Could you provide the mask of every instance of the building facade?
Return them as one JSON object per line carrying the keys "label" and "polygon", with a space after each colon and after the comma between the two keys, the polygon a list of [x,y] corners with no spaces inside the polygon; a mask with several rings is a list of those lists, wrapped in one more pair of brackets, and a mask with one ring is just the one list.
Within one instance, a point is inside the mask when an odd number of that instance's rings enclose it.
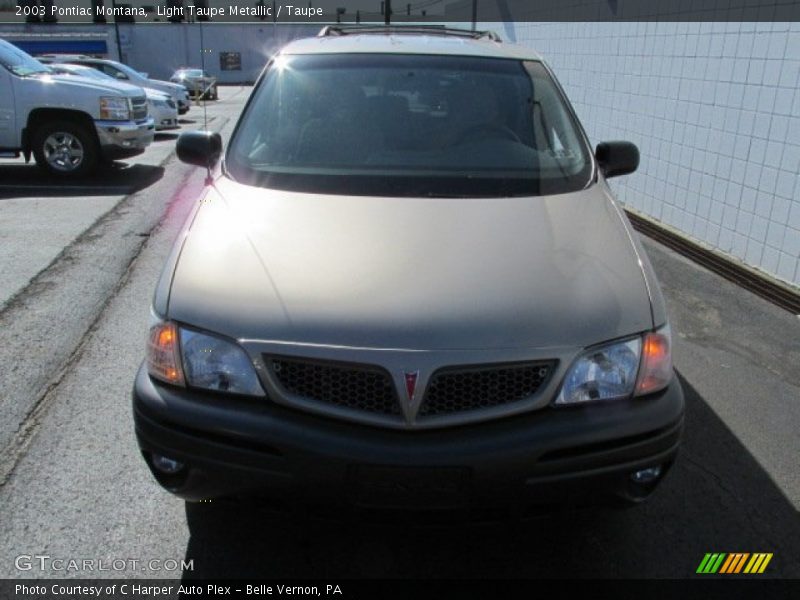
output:
{"label": "building facade", "polygon": [[740,22],[522,23],[491,24],[520,43],[536,48],[553,68],[569,96],[593,143],[611,139],[627,139],[639,145],[642,163],[635,174],[612,181],[620,200],[631,208],[712,249],[788,283],[800,286],[800,22]]}

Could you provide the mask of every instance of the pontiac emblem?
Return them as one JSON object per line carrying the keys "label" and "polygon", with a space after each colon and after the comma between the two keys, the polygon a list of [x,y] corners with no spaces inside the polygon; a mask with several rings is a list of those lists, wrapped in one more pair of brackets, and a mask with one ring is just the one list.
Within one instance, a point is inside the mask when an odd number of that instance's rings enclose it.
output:
{"label": "pontiac emblem", "polygon": [[417,382],[418,379],[419,371],[412,372],[404,372],[407,395],[409,401],[413,401]]}

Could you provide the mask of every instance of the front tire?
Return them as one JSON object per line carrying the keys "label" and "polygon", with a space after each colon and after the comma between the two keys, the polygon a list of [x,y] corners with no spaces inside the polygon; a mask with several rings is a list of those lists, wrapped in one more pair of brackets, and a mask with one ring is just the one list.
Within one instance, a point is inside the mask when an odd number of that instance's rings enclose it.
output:
{"label": "front tire", "polygon": [[95,136],[82,124],[69,121],[53,121],[40,126],[35,132],[32,139],[33,153],[37,165],[55,176],[66,178],[77,177],[91,173],[97,167],[99,156],[98,146]]}

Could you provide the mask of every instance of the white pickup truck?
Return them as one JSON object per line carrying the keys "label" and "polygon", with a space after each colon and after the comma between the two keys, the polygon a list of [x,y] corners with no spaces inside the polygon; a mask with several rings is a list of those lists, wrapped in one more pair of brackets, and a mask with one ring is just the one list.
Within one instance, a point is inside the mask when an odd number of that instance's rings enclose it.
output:
{"label": "white pickup truck", "polygon": [[137,88],[122,88],[114,84],[80,77],[53,75],[48,68],[12,44],[0,39],[0,156],[17,156],[21,154],[29,161],[31,154],[39,166],[56,175],[70,177],[89,174],[100,162],[131,157],[141,153],[152,142],[155,132],[154,121],[148,114],[147,97]]}

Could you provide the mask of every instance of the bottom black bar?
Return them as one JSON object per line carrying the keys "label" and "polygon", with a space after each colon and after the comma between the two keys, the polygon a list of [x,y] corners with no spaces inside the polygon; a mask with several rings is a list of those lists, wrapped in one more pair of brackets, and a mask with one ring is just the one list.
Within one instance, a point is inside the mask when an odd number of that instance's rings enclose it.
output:
{"label": "bottom black bar", "polygon": [[531,599],[556,591],[560,597],[661,599],[666,598],[694,598],[731,600],[749,598],[787,599],[800,597],[800,580],[780,580],[738,575],[698,575],[694,578],[682,580],[462,580],[335,580],[212,580],[82,579],[0,580],[0,600],[160,600],[177,599],[186,600],[247,598],[251,599],[284,598],[321,598],[351,600],[415,599],[420,598],[452,599],[490,598],[494,600],[522,598]]}

